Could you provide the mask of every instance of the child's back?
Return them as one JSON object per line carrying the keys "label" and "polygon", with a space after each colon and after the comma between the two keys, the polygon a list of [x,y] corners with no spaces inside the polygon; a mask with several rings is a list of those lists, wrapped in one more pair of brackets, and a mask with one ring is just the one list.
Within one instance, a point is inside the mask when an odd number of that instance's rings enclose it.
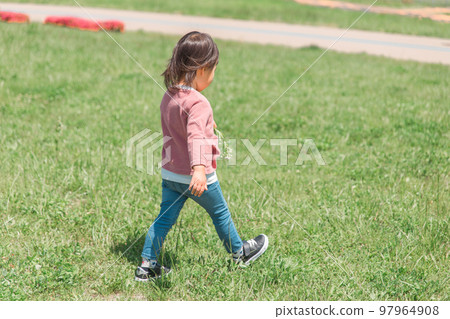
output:
{"label": "child's back", "polygon": [[[216,166],[216,159],[219,154],[217,137],[214,133],[214,127],[213,112],[209,102],[199,91],[187,89],[171,90],[165,94],[160,105],[162,130],[165,137],[171,137],[163,144],[162,158],[167,159],[162,168],[174,173],[188,175],[192,175],[192,167],[198,165],[204,165],[206,174],[214,173]],[[203,143],[202,140],[207,140],[207,143]]]}

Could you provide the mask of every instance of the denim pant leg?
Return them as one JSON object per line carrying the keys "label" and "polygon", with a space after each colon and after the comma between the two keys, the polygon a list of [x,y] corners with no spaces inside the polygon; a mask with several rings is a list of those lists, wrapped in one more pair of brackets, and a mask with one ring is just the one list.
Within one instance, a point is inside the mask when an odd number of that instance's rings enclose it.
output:
{"label": "denim pant leg", "polygon": [[[190,191],[185,194],[190,198],[191,198],[206,210],[212,219],[214,225],[220,239],[229,253],[239,252],[241,250],[243,243],[235,227],[227,204],[224,198],[218,181],[208,185],[208,190],[205,190],[203,194],[200,197],[192,195]],[[185,184],[175,183],[179,192],[185,191],[190,186]]]}
{"label": "denim pant leg", "polygon": [[141,256],[150,260],[156,260],[159,255],[164,239],[171,228],[175,223],[184,204],[188,197],[184,194],[170,188],[166,184],[167,181],[162,181],[162,199],[160,213],[151,226],[146,237],[144,247]]}

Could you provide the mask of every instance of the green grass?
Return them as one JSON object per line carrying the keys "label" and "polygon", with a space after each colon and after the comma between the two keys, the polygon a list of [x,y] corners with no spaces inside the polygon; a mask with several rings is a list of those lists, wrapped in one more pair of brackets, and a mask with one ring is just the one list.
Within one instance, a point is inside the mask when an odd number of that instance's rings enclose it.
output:
{"label": "green grass", "polygon": [[[265,232],[272,243],[264,256],[247,269],[235,267],[220,244],[209,216],[191,201],[187,203],[166,241],[163,261],[175,270],[167,280],[146,284],[136,283],[133,277],[143,244],[142,236],[158,213],[161,193],[160,177],[147,175],[125,166],[125,141],[144,128],[160,131],[159,103],[163,93],[104,33],[93,33],[42,25],[1,25],[0,31],[3,44],[0,48],[0,238],[0,300],[7,300],[300,300],[448,300],[449,123],[448,106],[449,68],[445,66],[396,61],[362,54],[352,55],[329,52],[254,125],[250,125],[323,51],[317,48],[294,49],[217,41],[221,54],[215,80],[205,92],[213,107],[216,123],[228,138],[249,138],[254,145],[259,138],[313,138],[328,165],[319,167],[313,161],[301,166],[293,165],[299,149],[291,148],[288,166],[278,166],[278,149],[265,144],[260,151],[268,166],[228,166],[221,161],[218,170],[219,179],[239,232],[244,239]],[[158,80],[177,38],[153,34],[129,33],[113,35]],[[242,144],[238,144],[238,163],[247,155]],[[263,186],[269,197],[253,180]]]}
{"label": "green grass", "polygon": [[[291,0],[228,0],[224,1],[210,0],[184,0],[182,4],[175,0],[79,0],[80,5],[88,6],[141,10],[160,12],[178,13],[192,15],[234,18],[240,19],[284,22],[297,24],[318,25],[334,27],[347,28],[360,16],[362,12],[348,11],[301,5]],[[368,13],[355,24],[353,29],[357,29],[439,37],[450,38],[450,24],[438,22],[427,19],[420,20],[416,18],[388,15],[381,15]],[[65,5],[76,5],[72,0],[35,0],[34,3],[51,3]],[[19,2],[28,2],[31,0],[15,0]]]}

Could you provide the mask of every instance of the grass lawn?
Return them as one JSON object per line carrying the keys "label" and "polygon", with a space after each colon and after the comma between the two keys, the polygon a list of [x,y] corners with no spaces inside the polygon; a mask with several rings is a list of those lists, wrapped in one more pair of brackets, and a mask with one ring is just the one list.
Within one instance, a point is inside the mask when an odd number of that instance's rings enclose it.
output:
{"label": "grass lawn", "polygon": [[[271,148],[268,142],[260,148],[267,165],[230,166],[220,161],[218,175],[239,232],[244,239],[263,233],[269,236],[271,244],[265,256],[246,269],[235,267],[220,244],[209,216],[192,201],[188,202],[167,239],[163,261],[175,270],[166,280],[145,284],[134,282],[134,270],[139,261],[145,232],[159,212],[161,185],[160,177],[145,174],[125,166],[125,141],[145,128],[160,132],[159,104],[163,92],[103,33],[93,33],[36,24],[26,25],[1,25],[0,99],[0,300],[126,300],[130,299],[167,300],[448,300],[449,122],[448,105],[449,67],[391,60],[362,54],[352,55],[329,52],[254,125],[250,125],[323,51],[317,48],[294,49],[217,41],[221,54],[214,83],[205,92],[212,105],[219,128],[229,138],[249,138],[253,145],[261,138],[313,139],[328,165],[319,167],[315,162],[294,166],[298,148],[291,147],[288,165],[279,167],[279,148]],[[113,35],[158,80],[177,38],[154,34],[130,33]],[[248,155],[242,144],[237,144],[238,164]]]}
{"label": "grass lawn", "polygon": [[[182,14],[256,20],[284,22],[299,24],[318,25],[334,27],[347,28],[360,16],[361,12],[339,10],[301,5],[291,0],[228,0],[224,1],[210,0],[184,0],[180,5],[180,1],[172,0],[78,0],[77,2],[84,6],[90,6],[142,10],[157,12],[182,13]],[[450,38],[450,24],[433,21],[426,19],[420,20],[415,18],[389,15],[381,15],[368,13],[355,24],[353,29],[367,30]],[[77,5],[73,0],[15,0],[16,2],[51,3],[65,5]]]}

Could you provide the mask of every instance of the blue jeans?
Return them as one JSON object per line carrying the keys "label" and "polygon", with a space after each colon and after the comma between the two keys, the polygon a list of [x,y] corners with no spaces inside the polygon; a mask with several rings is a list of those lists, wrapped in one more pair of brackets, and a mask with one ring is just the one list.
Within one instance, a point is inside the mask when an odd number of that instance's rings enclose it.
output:
{"label": "blue jeans", "polygon": [[187,199],[191,198],[206,210],[212,219],[214,225],[220,239],[229,253],[235,253],[241,250],[243,243],[238,234],[234,224],[227,204],[224,198],[218,181],[208,185],[208,189],[199,197],[192,195],[188,184],[184,184],[162,179],[162,196],[161,209],[159,214],[149,229],[141,256],[150,260],[156,260],[161,250],[162,245],[167,234],[176,221],[183,206]]}

